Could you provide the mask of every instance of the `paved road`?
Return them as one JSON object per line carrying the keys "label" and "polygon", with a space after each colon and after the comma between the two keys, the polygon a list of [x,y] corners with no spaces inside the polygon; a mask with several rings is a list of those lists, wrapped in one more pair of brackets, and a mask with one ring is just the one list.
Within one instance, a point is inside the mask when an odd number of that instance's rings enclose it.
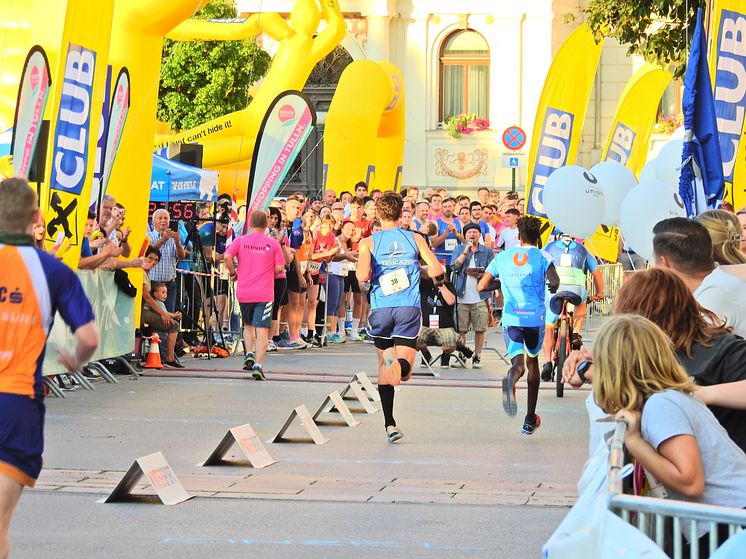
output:
{"label": "paved road", "polygon": [[[575,484],[587,454],[586,391],[567,391],[565,399],[557,399],[550,385],[542,389],[538,404],[543,426],[531,438],[519,434],[526,391],[519,385],[519,416],[510,419],[502,412],[497,385],[507,368],[494,353],[485,353],[483,370],[447,370],[438,378],[418,376],[397,395],[396,417],[406,437],[394,446],[386,443],[381,413],[366,414],[353,402],[348,402],[360,424],[350,429],[334,414],[323,414],[322,432],[330,441],[315,446],[297,421],[287,432],[294,442],[265,445],[277,463],[261,470],[243,465],[199,468],[195,465],[204,461],[230,427],[250,423],[262,441],[274,436],[294,407],[304,404],[313,414],[331,390],[342,390],[356,371],[374,371],[375,361],[372,345],[348,344],[338,347],[270,355],[267,365],[269,381],[261,383],[246,379],[237,357],[220,360],[187,360],[186,372],[159,372],[135,381],[121,376],[119,385],[96,384],[96,392],[74,391],[64,399],[48,398],[45,468],[36,490],[24,493],[12,532],[13,557],[208,557],[398,557],[540,557],[540,547],[574,501]],[[161,450],[193,499],[172,508],[148,503],[96,504],[111,491],[135,458]],[[137,492],[152,492],[143,482]],[[239,459],[235,448],[228,457]]]}

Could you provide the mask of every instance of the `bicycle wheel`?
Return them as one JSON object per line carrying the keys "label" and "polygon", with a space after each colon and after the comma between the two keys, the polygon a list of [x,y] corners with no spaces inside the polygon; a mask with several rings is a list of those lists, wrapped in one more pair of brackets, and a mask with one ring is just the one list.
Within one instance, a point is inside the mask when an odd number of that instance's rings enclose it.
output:
{"label": "bicycle wheel", "polygon": [[559,344],[557,353],[555,381],[556,385],[556,397],[563,398],[564,388],[562,373],[564,363],[568,354],[567,337],[568,339],[567,328],[567,322],[564,318],[560,323],[559,332]]}

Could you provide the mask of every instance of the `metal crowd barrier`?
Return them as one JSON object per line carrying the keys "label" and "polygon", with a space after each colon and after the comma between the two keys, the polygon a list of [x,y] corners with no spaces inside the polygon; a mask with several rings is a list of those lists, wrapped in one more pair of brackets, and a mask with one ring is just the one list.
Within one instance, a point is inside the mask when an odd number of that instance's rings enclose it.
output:
{"label": "metal crowd barrier", "polygon": [[[600,328],[603,318],[610,316],[613,311],[613,302],[618,292],[622,285],[624,277],[623,269],[621,263],[600,265],[599,268],[601,270],[604,283],[604,298],[600,301],[589,302],[587,306],[587,316],[585,326],[585,330],[594,330]],[[587,289],[590,296],[595,295],[595,285],[590,274],[587,279]]]}
{"label": "metal crowd barrier", "polygon": [[[709,524],[709,556],[726,541],[718,541],[718,525],[727,525],[727,539],[746,528],[746,510],[728,507],[699,504],[681,501],[623,494],[621,470],[624,465],[623,441],[627,423],[619,421],[616,426],[611,443],[611,451],[609,459],[609,477],[610,509],[625,521],[644,533],[650,538],[673,559],[681,559],[687,556],[693,559],[699,559],[697,528],[701,522]],[[693,544],[690,548],[684,541],[682,525],[688,524],[689,541]]]}

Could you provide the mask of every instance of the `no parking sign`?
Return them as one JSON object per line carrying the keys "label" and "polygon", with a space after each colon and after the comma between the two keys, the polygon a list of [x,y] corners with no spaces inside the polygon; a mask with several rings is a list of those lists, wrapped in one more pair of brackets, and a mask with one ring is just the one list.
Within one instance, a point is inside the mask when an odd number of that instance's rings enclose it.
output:
{"label": "no parking sign", "polygon": [[502,140],[505,147],[510,150],[516,151],[522,148],[526,143],[527,137],[525,131],[518,126],[511,126],[505,130],[502,136]]}

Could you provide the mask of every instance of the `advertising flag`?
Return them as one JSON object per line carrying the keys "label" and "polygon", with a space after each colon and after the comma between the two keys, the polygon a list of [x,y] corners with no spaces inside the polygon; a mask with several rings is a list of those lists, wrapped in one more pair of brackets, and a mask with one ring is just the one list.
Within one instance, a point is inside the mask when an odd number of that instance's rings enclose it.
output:
{"label": "advertising flag", "polygon": [[707,50],[702,11],[700,7],[692,42],[684,82],[684,92],[682,100],[685,134],[682,155],[682,168],[679,180],[679,193],[685,205],[688,215],[691,219],[703,211],[719,207],[722,200],[724,187],[723,167],[717,125],[716,113],[706,56]]}
{"label": "advertising flag", "polygon": [[[630,78],[622,93],[602,155],[602,161],[615,161],[629,168],[638,176],[646,161],[650,138],[657,115],[660,100],[666,88],[672,79],[671,73],[647,62]],[[604,225],[587,240],[586,246],[593,253],[606,261],[613,262],[617,261],[620,232],[617,227]]]}
{"label": "advertising flag", "polygon": [[92,212],[96,213],[98,207],[100,207],[101,185],[103,174],[104,159],[105,155],[107,129],[110,111],[110,102],[112,82],[112,66],[107,64],[104,95],[98,131],[96,146],[96,154],[90,200],[89,205]]}
{"label": "advertising flag", "polygon": [[714,0],[712,4],[708,63],[714,94],[714,101],[725,185],[724,201],[730,202],[736,210],[746,205],[746,145],[744,141],[746,106],[746,38],[744,34],[746,27],[746,2],[742,0]]}
{"label": "advertising flag", "polygon": [[130,105],[130,78],[127,68],[122,68],[116,80],[110,104],[110,111],[108,117],[103,166],[103,173],[101,185],[101,197],[106,194],[107,188],[116,156],[121,140]]}
{"label": "advertising flag", "polygon": [[307,97],[300,92],[289,90],[278,95],[270,106],[263,120],[255,145],[249,178],[247,197],[248,205],[246,222],[253,211],[259,209],[266,210],[279,189],[291,165],[298,155],[316,123],[316,114]]}
{"label": "advertising flag", "polygon": [[575,162],[586,112],[603,43],[596,43],[587,25],[583,24],[568,37],[555,56],[548,72],[537,110],[529,154],[528,169],[529,181],[526,188],[526,212],[541,217],[546,217],[543,202],[543,188],[549,175],[558,168]]}
{"label": "advertising flag", "polygon": [[[49,182],[42,194],[40,202],[46,217],[48,238],[54,239],[60,230],[64,232],[72,248],[79,247],[82,240],[92,185],[96,154],[96,142],[101,114],[100,108],[103,103],[114,0],[68,0],[58,65],[54,82],[55,91],[49,142],[52,148],[48,154]],[[66,251],[62,260],[74,269],[77,265],[80,253],[79,249]]]}
{"label": "advertising flag", "polygon": [[49,95],[51,83],[49,64],[44,49],[36,44],[30,51],[26,59],[18,93],[11,145],[14,172],[16,176],[27,178],[34,156],[40,131],[40,127]]}
{"label": "advertising flag", "polygon": [[672,79],[672,73],[652,64],[646,63],[631,77],[622,92],[602,156],[602,161],[615,161],[628,167],[638,176],[646,162],[650,139],[662,96]]}
{"label": "advertising flag", "polygon": [[[528,183],[526,189],[527,213],[542,218],[542,241],[546,243],[553,230],[545,211],[543,201],[543,191],[547,178],[558,168],[575,163],[588,104],[604,41],[596,43],[587,25],[583,24],[566,39],[554,58],[547,74],[537,110],[529,154],[528,169]],[[618,229],[603,227],[589,240],[588,249],[606,260],[615,261],[617,257]]]}

